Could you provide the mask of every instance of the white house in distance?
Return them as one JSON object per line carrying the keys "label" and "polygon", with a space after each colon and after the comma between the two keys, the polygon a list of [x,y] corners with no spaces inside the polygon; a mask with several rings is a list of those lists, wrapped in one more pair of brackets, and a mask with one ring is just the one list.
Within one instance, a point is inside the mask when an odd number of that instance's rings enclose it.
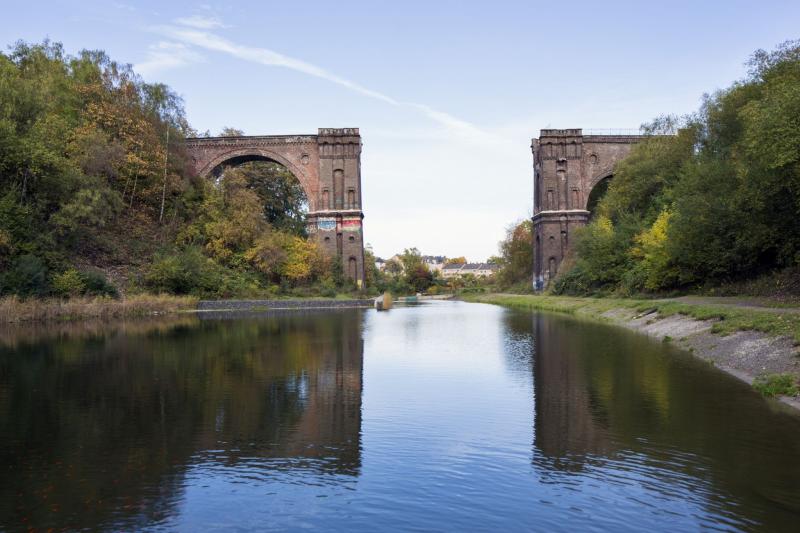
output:
{"label": "white house in distance", "polygon": [[432,256],[426,255],[422,257],[423,263],[427,265],[428,269],[433,272],[441,272],[445,265],[447,258],[444,256]]}
{"label": "white house in distance", "polygon": [[450,278],[458,276],[460,271],[464,267],[465,263],[451,263],[444,266],[441,272],[442,273],[442,277],[446,278]]}
{"label": "white house in distance", "polygon": [[450,278],[459,276],[472,275],[476,277],[487,277],[493,275],[497,269],[497,265],[489,263],[454,263],[443,266],[442,275],[445,278]]}

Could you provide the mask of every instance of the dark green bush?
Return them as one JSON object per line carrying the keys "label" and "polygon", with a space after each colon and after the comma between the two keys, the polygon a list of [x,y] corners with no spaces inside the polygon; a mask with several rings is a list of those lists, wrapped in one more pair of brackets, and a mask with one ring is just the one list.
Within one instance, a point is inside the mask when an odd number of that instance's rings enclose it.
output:
{"label": "dark green bush", "polygon": [[10,268],[0,276],[0,294],[7,295],[14,294],[24,297],[43,297],[48,295],[51,289],[48,278],[48,269],[43,259],[31,254],[26,254],[16,258],[11,264]]}
{"label": "dark green bush", "polygon": [[102,272],[94,270],[80,272],[81,281],[83,281],[85,288],[84,294],[95,296],[107,296],[115,298],[119,298],[119,293],[116,287],[108,281],[106,277]]}
{"label": "dark green bush", "polygon": [[181,295],[214,296],[224,291],[225,276],[222,268],[204,255],[198,247],[190,247],[170,254],[157,255],[144,278],[145,287],[155,292],[162,292]]}

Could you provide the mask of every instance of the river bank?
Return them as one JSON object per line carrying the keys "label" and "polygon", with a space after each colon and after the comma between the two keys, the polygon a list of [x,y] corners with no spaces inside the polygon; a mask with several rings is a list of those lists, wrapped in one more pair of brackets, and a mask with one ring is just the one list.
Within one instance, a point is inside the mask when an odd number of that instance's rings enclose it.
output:
{"label": "river bank", "polygon": [[712,304],[674,299],[655,300],[498,294],[476,294],[463,297],[467,301],[495,304],[513,308],[564,313],[625,327],[674,344],[746,382],[768,395],[779,396],[782,401],[800,410],[800,397],[778,394],[768,386],[781,379],[788,381],[789,389],[800,380],[800,309],[786,308],[777,309],[717,301]]}
{"label": "river bank", "polygon": [[249,300],[244,299],[230,300],[200,300],[194,297],[184,296],[140,294],[120,299],[102,298],[40,299],[33,298],[24,300],[14,297],[0,298],[0,324],[14,324],[57,321],[65,322],[86,320],[143,317],[172,314],[184,312],[253,312],[308,309],[371,308],[374,301],[370,298],[339,297],[335,298],[289,298]]}

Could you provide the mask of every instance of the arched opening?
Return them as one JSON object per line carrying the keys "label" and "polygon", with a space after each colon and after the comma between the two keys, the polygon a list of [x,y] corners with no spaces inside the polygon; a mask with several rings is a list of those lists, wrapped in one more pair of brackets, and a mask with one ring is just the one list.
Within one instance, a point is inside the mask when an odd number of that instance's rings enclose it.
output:
{"label": "arched opening", "polygon": [[358,280],[357,259],[351,256],[348,261],[348,273],[349,277],[353,280]]}
{"label": "arched opening", "polygon": [[243,155],[230,158],[215,167],[210,174],[218,186],[237,183],[253,191],[259,198],[263,205],[263,214],[266,221],[275,228],[305,236],[306,232],[306,218],[309,208],[309,203],[306,191],[296,176],[281,163],[260,155]]}
{"label": "arched opening", "polygon": [[333,173],[333,177],[335,204],[336,209],[344,209],[344,171],[340,169],[335,169]]}
{"label": "arched opening", "polygon": [[594,215],[598,204],[606,193],[613,176],[610,175],[597,182],[595,186],[592,188],[587,201],[586,208],[590,213],[590,220]]}

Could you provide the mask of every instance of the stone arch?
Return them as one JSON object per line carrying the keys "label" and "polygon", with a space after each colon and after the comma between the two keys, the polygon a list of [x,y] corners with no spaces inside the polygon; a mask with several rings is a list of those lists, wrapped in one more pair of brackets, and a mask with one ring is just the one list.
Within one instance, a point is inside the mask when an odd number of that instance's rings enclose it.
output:
{"label": "stone arch", "polygon": [[614,165],[606,165],[601,168],[596,170],[593,174],[593,177],[589,181],[589,185],[588,190],[590,191],[601,181],[608,178],[612,177],[614,170]]}
{"label": "stone arch", "polygon": [[[306,226],[309,237],[317,241],[326,255],[339,258],[343,261],[342,273],[346,273],[350,256],[356,259],[356,279],[364,281],[363,218],[361,192],[361,138],[358,128],[319,128],[316,135],[277,135],[187,138],[185,144],[193,172],[202,177],[208,177],[216,169],[228,162],[233,165],[256,160],[272,161],[283,166],[297,179],[305,193],[308,203]],[[356,235],[356,240],[343,242],[341,232],[343,227]],[[351,196],[344,187],[354,189]]]}
{"label": "stone arch", "polygon": [[317,202],[317,194],[316,183],[299,167],[277,152],[260,147],[246,147],[222,152],[207,162],[203,167],[198,170],[198,175],[202,177],[208,177],[218,168],[231,161],[238,163],[254,161],[272,161],[283,166],[296,178],[303,188],[308,199],[310,209],[315,210]]}

